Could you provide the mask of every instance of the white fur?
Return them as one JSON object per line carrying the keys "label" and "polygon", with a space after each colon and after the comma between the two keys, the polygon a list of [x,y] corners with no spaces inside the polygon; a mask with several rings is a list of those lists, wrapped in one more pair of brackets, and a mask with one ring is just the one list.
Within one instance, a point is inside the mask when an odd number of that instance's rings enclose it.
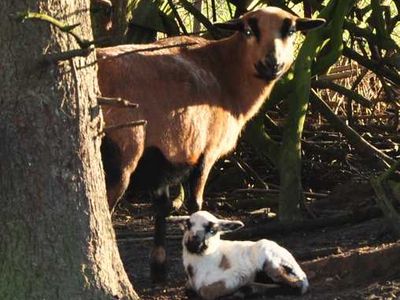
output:
{"label": "white fur", "polygon": [[[221,231],[213,235],[205,235],[209,245],[206,251],[200,255],[190,253],[184,243],[194,235],[204,232],[204,226],[211,222],[217,224],[220,222],[230,222],[226,220],[220,220],[206,211],[200,211],[191,215],[190,220],[192,225],[190,229],[185,231],[183,241],[183,264],[187,273],[190,265],[193,272],[192,277],[188,275],[188,283],[191,288],[198,293],[202,287],[210,285],[214,283],[224,281],[227,293],[231,293],[243,286],[253,282],[257,272],[262,270],[267,265],[266,273],[274,281],[279,282],[280,278],[274,277],[274,272],[284,265],[291,268],[297,281],[296,285],[304,294],[307,290],[309,285],[306,275],[289,252],[284,248],[272,241],[264,239],[255,242],[251,241],[236,241],[220,240]],[[225,269],[219,266],[224,255],[229,264],[229,268]]]}

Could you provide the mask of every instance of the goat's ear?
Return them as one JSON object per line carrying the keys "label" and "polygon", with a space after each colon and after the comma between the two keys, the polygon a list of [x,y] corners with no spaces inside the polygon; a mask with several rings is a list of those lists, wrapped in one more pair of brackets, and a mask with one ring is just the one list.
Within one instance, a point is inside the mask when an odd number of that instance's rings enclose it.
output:
{"label": "goat's ear", "polygon": [[178,224],[179,226],[182,230],[186,230],[187,228],[187,223],[190,218],[190,216],[171,216],[167,218],[168,221],[174,223]]}
{"label": "goat's ear", "polygon": [[307,31],[318,28],[324,25],[327,22],[323,19],[318,19],[302,18],[298,18],[297,20],[296,18],[296,23],[295,27],[297,31]]}
{"label": "goat's ear", "polygon": [[224,23],[214,23],[213,25],[221,29],[237,31],[242,31],[244,28],[244,24],[242,19],[240,18],[236,18],[238,19],[233,19]]}
{"label": "goat's ear", "polygon": [[240,221],[223,220],[219,220],[218,223],[219,230],[223,233],[237,230],[243,227],[245,225]]}

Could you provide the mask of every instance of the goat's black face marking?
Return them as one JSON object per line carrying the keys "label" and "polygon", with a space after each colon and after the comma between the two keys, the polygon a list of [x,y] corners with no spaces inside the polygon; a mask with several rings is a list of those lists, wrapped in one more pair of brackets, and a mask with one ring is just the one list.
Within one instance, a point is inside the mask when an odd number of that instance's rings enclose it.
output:
{"label": "goat's black face marking", "polygon": [[197,236],[194,237],[186,242],[185,244],[186,248],[190,253],[200,255],[205,251],[207,250],[208,246],[208,242],[204,238],[200,238]]}
{"label": "goat's black face marking", "polygon": [[271,53],[267,55],[263,61],[259,61],[255,64],[255,68],[257,72],[255,77],[257,77],[264,80],[268,83],[273,80],[278,78],[282,70],[283,66],[283,65],[278,64],[278,63],[274,54],[275,53]]}
{"label": "goat's black face marking", "polygon": [[288,266],[284,265],[283,264],[283,268],[288,275],[295,275],[292,268]]}
{"label": "goat's black face marking", "polygon": [[260,42],[260,37],[261,35],[260,30],[258,24],[258,20],[255,18],[249,18],[248,23],[249,26],[253,35],[256,37],[257,42]]}
{"label": "goat's black face marking", "polygon": [[215,224],[213,222],[209,222],[205,227],[205,232],[211,235],[212,235],[216,234],[217,230]]}
{"label": "goat's black face marking", "polygon": [[294,25],[292,20],[288,18],[285,18],[282,24],[280,32],[282,40],[283,39],[285,39],[291,36],[295,33],[296,30],[295,25]]}
{"label": "goat's black face marking", "polygon": [[[188,239],[185,243],[186,248],[190,253],[195,254],[201,255],[203,252],[207,250],[208,246],[208,238],[211,236],[215,235],[217,232],[217,226],[214,222],[209,222],[203,225],[204,230],[200,230],[198,231]],[[192,225],[189,219],[187,223],[188,231]]]}

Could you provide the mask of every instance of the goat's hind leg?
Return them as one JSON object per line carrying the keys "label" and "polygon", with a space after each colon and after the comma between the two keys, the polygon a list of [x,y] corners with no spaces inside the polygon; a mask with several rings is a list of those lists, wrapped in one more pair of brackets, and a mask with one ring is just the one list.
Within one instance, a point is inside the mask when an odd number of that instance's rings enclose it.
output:
{"label": "goat's hind leg", "polygon": [[171,205],[169,197],[169,187],[165,187],[154,195],[153,196],[153,206],[155,219],[154,240],[154,246],[152,251],[151,256],[150,268],[152,281],[155,283],[165,281],[167,277],[167,260],[165,247],[166,241],[166,226],[167,228],[166,220],[171,210]]}
{"label": "goat's hind leg", "polygon": [[189,190],[189,195],[187,200],[187,204],[189,215],[201,209],[202,209],[203,197],[204,190],[209,173],[213,164],[215,160],[206,159],[205,155],[202,155],[192,170],[187,181],[187,185]]}
{"label": "goat's hind leg", "polygon": [[103,138],[101,148],[102,157],[106,180],[108,203],[112,214],[118,202],[124,194],[130,182],[130,178],[136,167],[143,152],[143,145],[140,141],[140,131],[119,130],[126,134],[124,137],[128,142],[123,143],[123,140],[121,136],[116,134],[108,136],[107,135]]}

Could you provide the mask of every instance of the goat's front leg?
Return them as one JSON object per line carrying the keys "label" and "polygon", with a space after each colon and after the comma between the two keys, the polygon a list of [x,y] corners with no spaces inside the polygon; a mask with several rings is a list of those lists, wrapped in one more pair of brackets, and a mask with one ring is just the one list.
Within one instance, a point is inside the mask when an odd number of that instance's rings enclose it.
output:
{"label": "goat's front leg", "polygon": [[203,154],[200,158],[193,170],[192,170],[188,179],[189,195],[187,201],[187,203],[189,214],[191,214],[201,209],[202,208],[203,198],[204,189],[211,169],[215,161],[215,159],[206,158]]}
{"label": "goat's front leg", "polygon": [[169,188],[167,187],[162,190],[156,193],[153,197],[153,204],[155,220],[154,239],[154,246],[151,255],[151,260],[150,264],[151,276],[153,282],[162,282],[166,280],[167,274],[167,260],[165,247],[166,237],[166,219],[170,213],[171,209],[171,205],[169,197]]}

